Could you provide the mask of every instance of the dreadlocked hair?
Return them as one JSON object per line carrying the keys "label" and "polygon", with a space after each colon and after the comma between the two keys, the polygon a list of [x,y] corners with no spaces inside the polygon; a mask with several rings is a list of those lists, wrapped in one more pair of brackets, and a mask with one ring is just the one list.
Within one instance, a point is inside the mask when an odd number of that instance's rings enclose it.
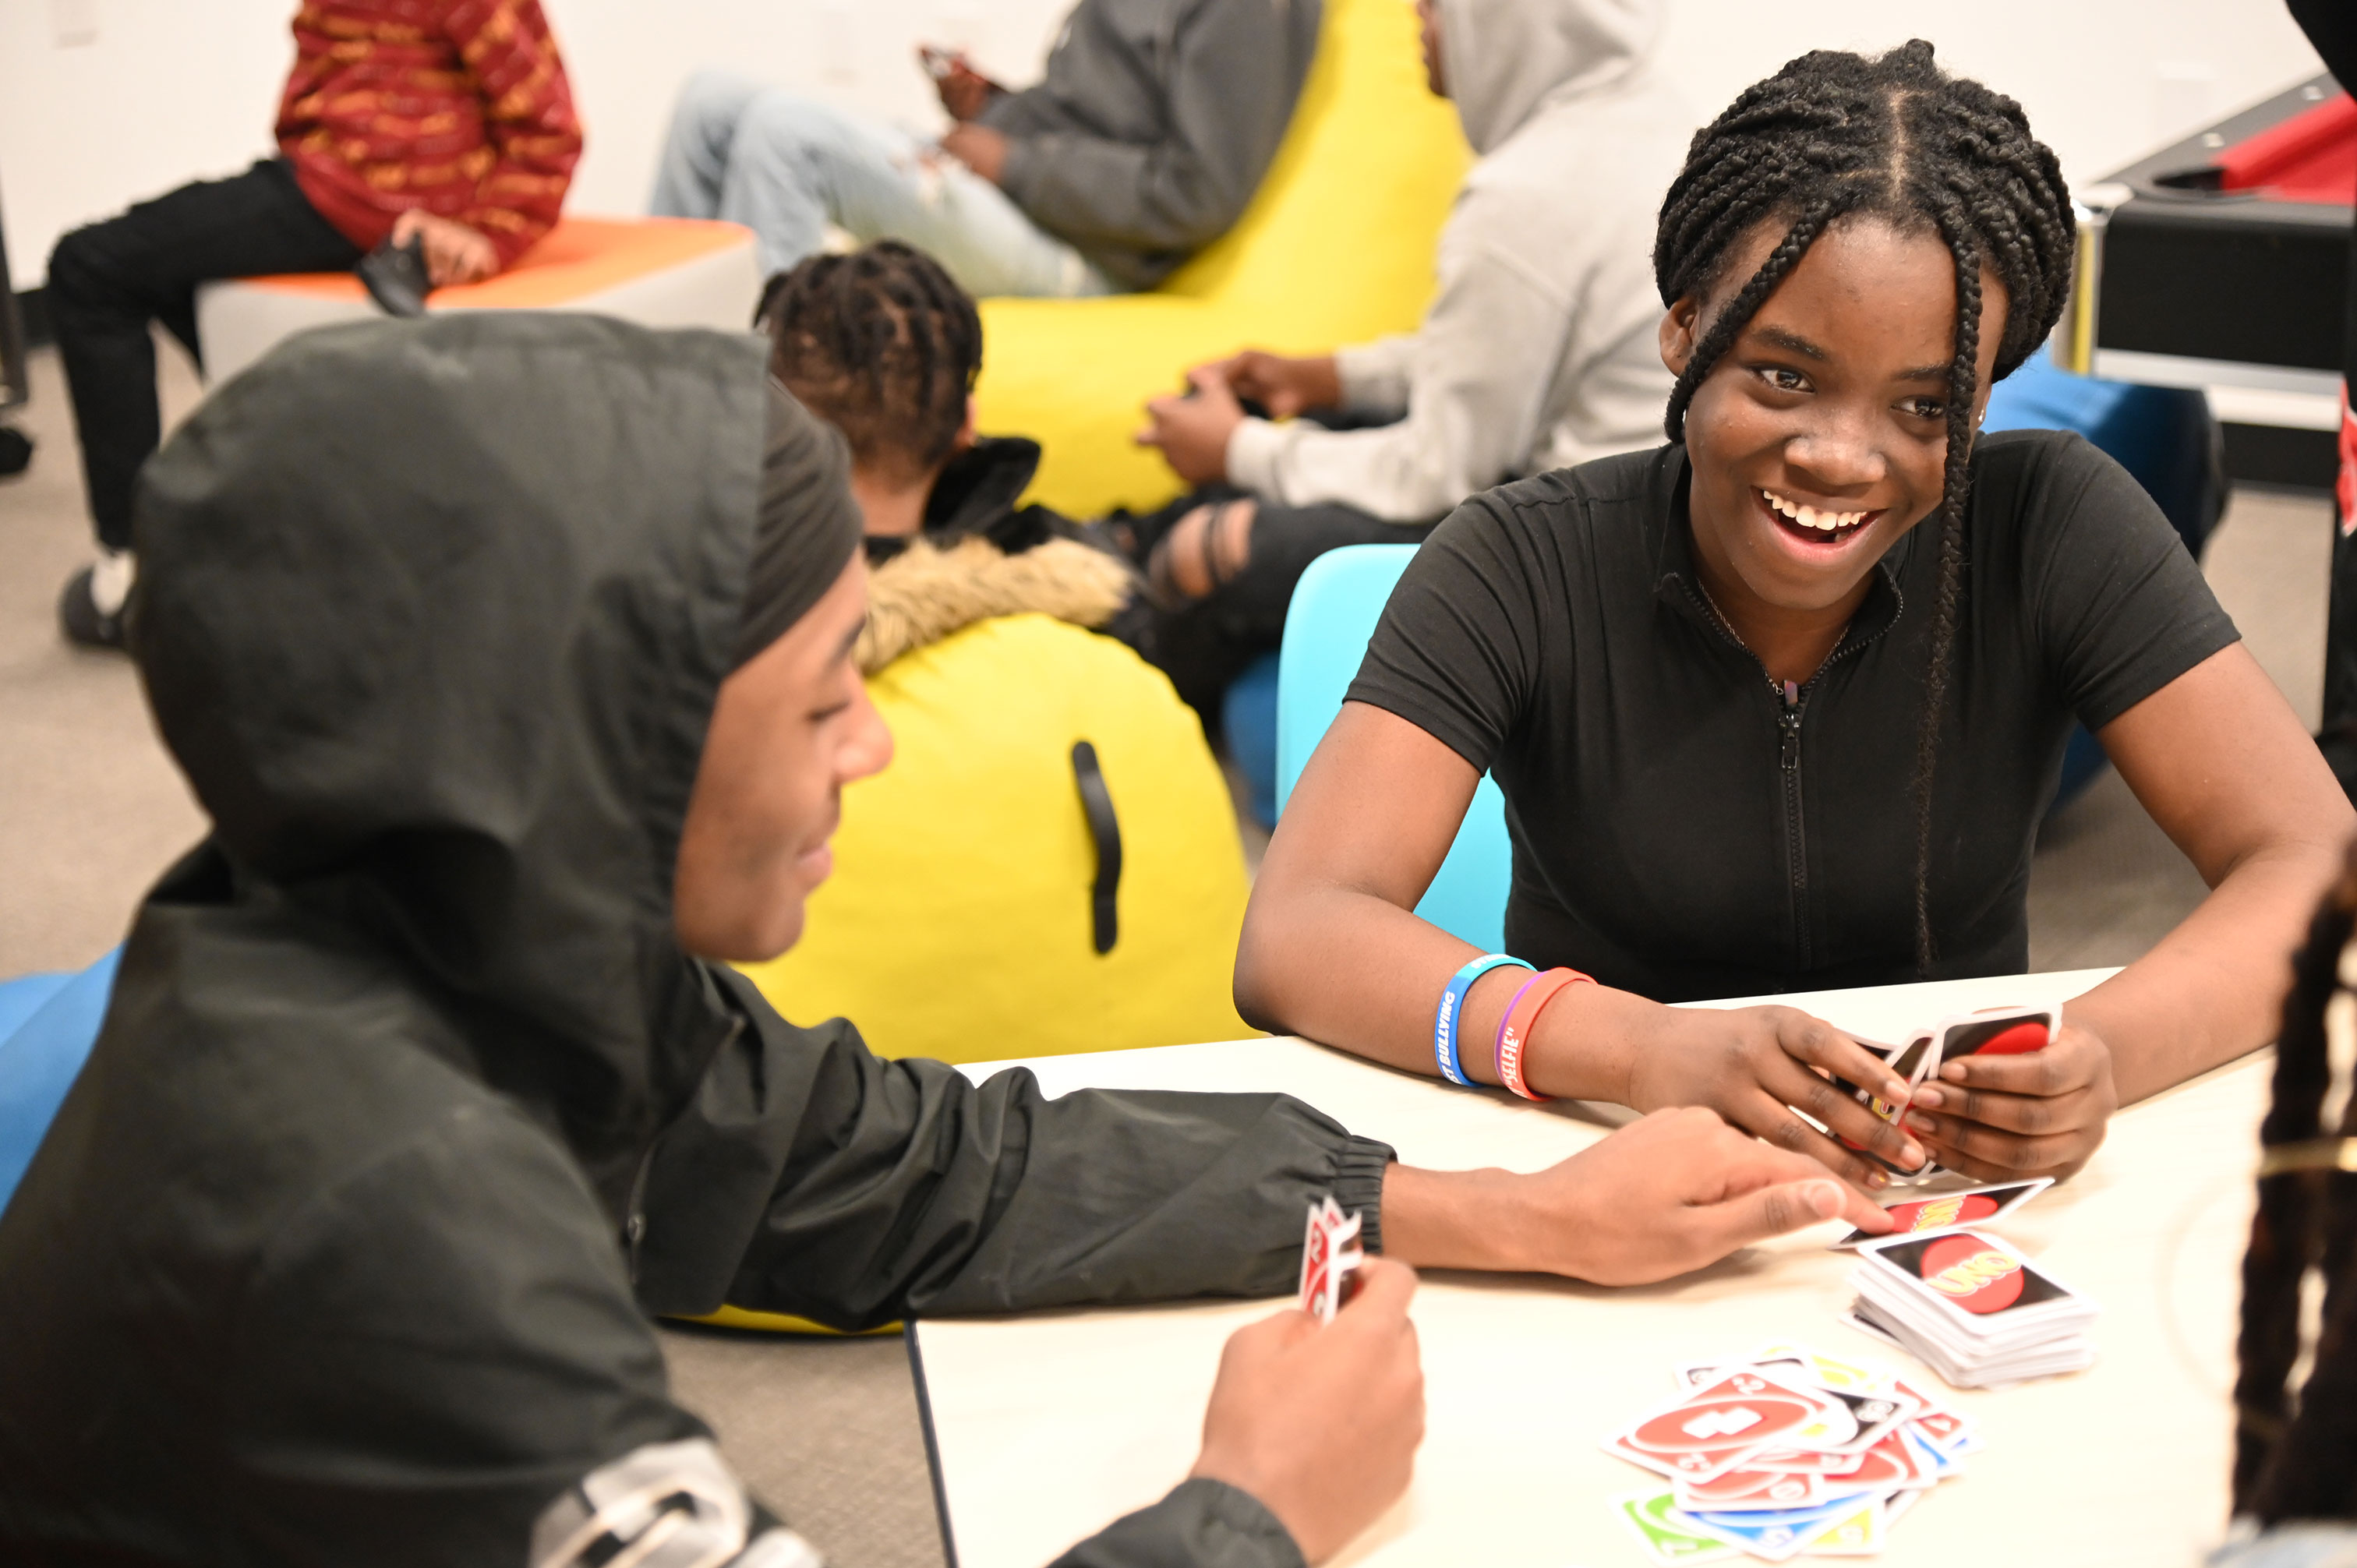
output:
{"label": "dreadlocked hair", "polygon": [[[2264,1165],[2243,1272],[2233,1510],[2269,1527],[2287,1520],[2357,1519],[2357,1175],[2335,1167],[2341,1149],[2318,1145],[2318,1140],[2357,1136],[2357,996],[2351,993],[2357,980],[2357,858],[2319,908],[2298,958],[2278,1041],[2271,1108],[2260,1129],[2261,1143],[2274,1155],[2309,1154],[2278,1170]],[[2311,1272],[2325,1283],[2321,1330],[2306,1382],[2295,1390],[2292,1379],[2303,1350],[2302,1294]]]}
{"label": "dreadlocked hair", "polygon": [[1916,818],[1915,940],[1918,974],[1928,975],[1935,954],[1931,918],[1932,789],[1941,714],[1946,703],[1958,618],[1986,264],[2004,285],[2008,306],[1994,367],[1996,379],[2011,373],[2052,329],[2067,301],[2076,230],[2055,156],[2034,138],[2017,102],[1938,68],[1930,43],[1917,39],[1872,59],[1842,51],[1812,51],[1747,90],[1714,123],[1697,134],[1661,209],[1653,262],[1663,304],[1706,295],[1718,283],[1738,243],[1761,223],[1783,225],[1783,239],[1709,322],[1668,400],[1664,428],[1671,442],[1684,444],[1685,414],[1698,388],[1762,305],[1816,241],[1843,218],[1874,216],[1904,231],[1936,231],[1953,257],[1957,313],[1946,407],[1947,442],[1940,518],[1938,585],[1911,788]]}
{"label": "dreadlocked hair", "polygon": [[930,475],[951,455],[982,361],[982,329],[974,305],[933,259],[909,246],[887,240],[849,254],[813,256],[769,281],[755,322],[771,338],[771,371],[806,407],[844,432],[857,463],[907,484]]}

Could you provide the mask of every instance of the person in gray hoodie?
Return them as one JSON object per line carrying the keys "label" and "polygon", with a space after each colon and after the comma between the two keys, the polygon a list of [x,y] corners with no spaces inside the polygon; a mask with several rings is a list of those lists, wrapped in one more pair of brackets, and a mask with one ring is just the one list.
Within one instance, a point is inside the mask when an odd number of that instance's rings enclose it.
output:
{"label": "person in gray hoodie", "polygon": [[1275,647],[1294,583],[1314,556],[1351,542],[1414,542],[1466,497],[1511,479],[1655,444],[1672,378],[1660,360],[1650,259],[1655,214],[1697,121],[1652,61],[1663,15],[1661,0],[1418,0],[1428,83],[1452,101],[1478,157],[1437,243],[1438,293],[1418,331],[1306,359],[1250,350],[1188,372],[1193,392],[1155,401],[1142,442],[1157,446],[1196,493],[1129,528],[1130,545],[1148,564],[1171,621],[1158,642],[1181,693],[1204,709],[1254,655]]}
{"label": "person in gray hoodie", "polygon": [[716,70],[691,77],[676,107],[650,209],[657,215],[729,220],[754,230],[765,276],[818,252],[830,224],[865,243],[893,238],[934,254],[968,294],[1070,297],[1149,287],[1229,229],[1255,191],[1288,124],[1320,30],[1321,0],[1082,0],[1065,22],[1037,86],[1009,91],[951,53],[919,51],[954,124],[937,146],[802,96]]}

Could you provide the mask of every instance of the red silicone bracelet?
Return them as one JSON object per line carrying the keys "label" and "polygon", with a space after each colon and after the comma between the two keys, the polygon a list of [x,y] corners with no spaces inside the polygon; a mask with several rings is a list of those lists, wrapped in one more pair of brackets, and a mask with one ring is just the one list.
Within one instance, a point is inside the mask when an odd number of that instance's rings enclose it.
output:
{"label": "red silicone bracelet", "polygon": [[1519,1097],[1538,1101],[1546,1098],[1529,1090],[1522,1069],[1524,1050],[1542,1012],[1565,988],[1575,983],[1595,983],[1591,976],[1566,968],[1552,969],[1523,988],[1509,1009],[1498,1037],[1497,1073],[1503,1085]]}

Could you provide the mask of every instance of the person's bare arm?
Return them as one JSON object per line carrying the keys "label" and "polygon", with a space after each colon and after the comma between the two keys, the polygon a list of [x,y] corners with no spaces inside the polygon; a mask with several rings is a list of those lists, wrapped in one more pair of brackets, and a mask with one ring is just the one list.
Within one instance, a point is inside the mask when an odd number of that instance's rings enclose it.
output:
{"label": "person's bare arm", "polygon": [[[1348,702],[1306,767],[1265,855],[1246,914],[1234,978],[1241,1015],[1259,1027],[1297,1033],[1406,1069],[1434,1075],[1433,1010],[1450,977],[1479,952],[1412,912],[1447,854],[1479,781],[1474,768],[1442,742],[1387,710]],[[1884,1173],[1809,1124],[1793,1106],[1906,1167],[1921,1163],[1921,1150],[1811,1069],[1821,1068],[1898,1099],[1904,1090],[1879,1060],[1828,1026],[1790,1008],[1686,1011],[1604,986],[1574,985],[1544,1012],[1527,1048],[1526,1074],[1534,1090],[1555,1096],[1615,1101],[1643,1111],[1683,1105],[1707,1106],[1738,1128],[1804,1154],[1869,1191],[1885,1184]],[[1459,1015],[1460,1061],[1470,1078],[1497,1082],[1489,1048],[1523,972],[1501,969],[1476,982]]]}
{"label": "person's bare arm", "polygon": [[2357,820],[2310,737],[2246,649],[2235,643],[2207,659],[2106,725],[2098,736],[2133,792],[2213,889],[2208,897],[2147,955],[2065,1007],[2062,1049],[1952,1063],[1917,1095],[1924,1112],[1910,1116],[1941,1161],[1978,1175],[2077,1167],[2098,1144],[2110,1103],[2132,1102],[2256,1048],[2275,1038],[2295,950],[2339,868]]}

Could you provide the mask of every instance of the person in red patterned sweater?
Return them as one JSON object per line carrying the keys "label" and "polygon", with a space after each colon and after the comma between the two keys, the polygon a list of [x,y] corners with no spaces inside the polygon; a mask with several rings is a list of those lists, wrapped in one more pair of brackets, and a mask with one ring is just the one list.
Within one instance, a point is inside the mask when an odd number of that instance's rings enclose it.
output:
{"label": "person in red patterned sweater", "polygon": [[538,0],[310,0],[293,19],[297,55],[275,121],[279,154],[231,178],[193,183],[62,237],[48,260],[47,295],[74,413],[100,558],[68,582],[59,609],[67,637],[87,646],[123,647],[122,609],[133,578],[131,500],[135,476],[161,434],[150,323],[159,322],[196,356],[195,288],[211,278],[348,269],[379,242],[421,240],[429,275],[436,285],[479,281],[510,265],[555,222],[583,143],[565,69]]}

